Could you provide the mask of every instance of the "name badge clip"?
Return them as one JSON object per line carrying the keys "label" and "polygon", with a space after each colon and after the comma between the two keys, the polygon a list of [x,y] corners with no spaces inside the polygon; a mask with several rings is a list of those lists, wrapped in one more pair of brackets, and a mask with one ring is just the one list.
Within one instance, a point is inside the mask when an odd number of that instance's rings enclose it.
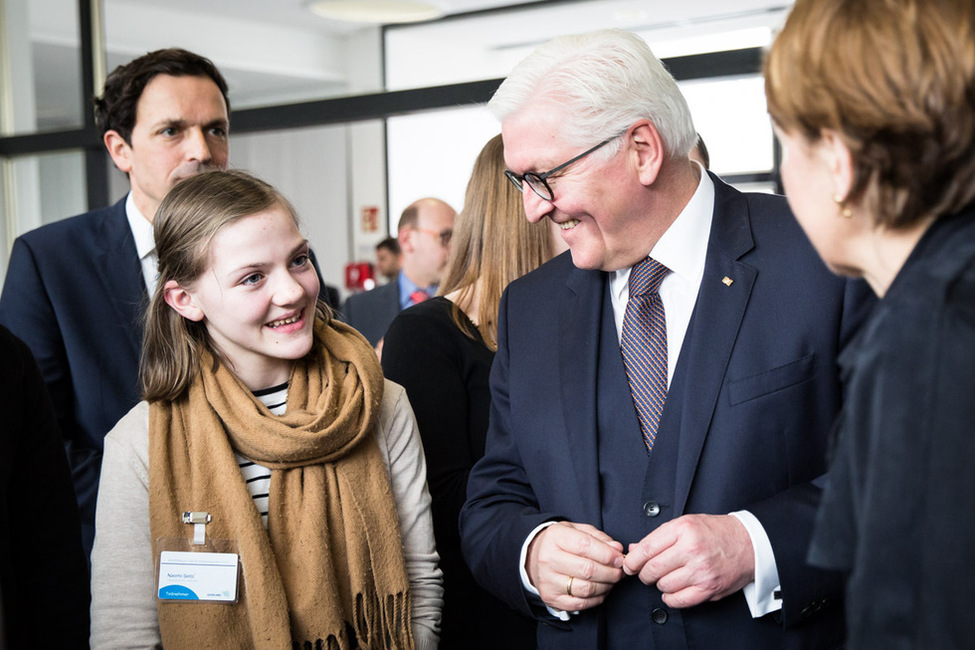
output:
{"label": "name badge clip", "polygon": [[182,512],[181,519],[184,524],[191,524],[194,526],[193,544],[199,546],[205,544],[205,528],[212,518],[208,512],[192,511]]}

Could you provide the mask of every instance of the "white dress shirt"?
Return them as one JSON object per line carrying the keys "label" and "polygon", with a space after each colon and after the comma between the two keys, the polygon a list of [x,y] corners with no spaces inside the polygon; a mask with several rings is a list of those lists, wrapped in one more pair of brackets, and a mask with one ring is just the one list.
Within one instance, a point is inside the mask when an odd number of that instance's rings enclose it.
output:
{"label": "white dress shirt", "polygon": [[139,257],[144,282],[151,300],[155,290],[158,277],[157,266],[158,262],[155,247],[152,223],[144,217],[135,204],[131,191],[127,197],[125,205],[126,216],[135,241],[137,253]]}

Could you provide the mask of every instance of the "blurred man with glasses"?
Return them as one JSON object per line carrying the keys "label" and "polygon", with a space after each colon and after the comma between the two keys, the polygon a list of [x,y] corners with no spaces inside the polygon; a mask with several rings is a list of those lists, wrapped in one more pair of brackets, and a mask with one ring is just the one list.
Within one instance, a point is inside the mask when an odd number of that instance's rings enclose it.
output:
{"label": "blurred man with glasses", "polygon": [[401,267],[398,277],[387,284],[368,291],[350,296],[346,301],[342,310],[347,323],[361,332],[380,353],[383,337],[389,325],[398,313],[405,308],[434,296],[449,256],[451,235],[456,214],[455,210],[442,200],[434,198],[423,198],[414,202],[404,210],[398,224],[398,239],[401,251]]}
{"label": "blurred man with glasses", "polygon": [[842,641],[839,576],[809,568],[804,561],[825,461],[829,427],[841,404],[835,359],[848,331],[847,283],[826,271],[780,196],[740,193],[688,158],[697,136],[686,102],[672,77],[639,37],[610,30],[556,39],[537,48],[504,82],[488,106],[501,121],[508,179],[521,191],[528,220],[555,222],[569,251],[507,287],[498,320],[499,346],[491,375],[492,409],[485,454],[471,473],[461,527],[465,555],[477,580],[511,606],[537,619],[539,648],[627,649],[837,647]]}

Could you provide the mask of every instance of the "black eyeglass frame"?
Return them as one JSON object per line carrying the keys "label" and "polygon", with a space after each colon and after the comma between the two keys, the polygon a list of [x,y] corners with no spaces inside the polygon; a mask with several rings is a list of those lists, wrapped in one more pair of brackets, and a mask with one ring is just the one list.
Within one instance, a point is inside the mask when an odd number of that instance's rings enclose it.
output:
{"label": "black eyeglass frame", "polygon": [[[552,169],[542,173],[530,172],[520,175],[506,169],[503,173],[519,192],[524,193],[524,183],[525,181],[535,194],[544,200],[549,202],[554,201],[554,192],[548,184],[546,179],[559,172],[623,135],[625,130],[601,142],[589,149]],[[542,192],[542,188],[547,192],[547,196]]]}

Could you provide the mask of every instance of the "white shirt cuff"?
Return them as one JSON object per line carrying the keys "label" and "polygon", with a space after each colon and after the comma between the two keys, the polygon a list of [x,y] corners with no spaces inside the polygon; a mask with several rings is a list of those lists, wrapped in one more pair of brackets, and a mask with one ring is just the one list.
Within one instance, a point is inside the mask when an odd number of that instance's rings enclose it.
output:
{"label": "white shirt cuff", "polygon": [[780,583],[774,556],[770,541],[762,525],[752,513],[743,510],[730,513],[743,524],[751,540],[754,553],[754,563],[755,567],[754,580],[742,589],[753,619],[782,609],[782,600],[774,595],[780,590]]}
{"label": "white shirt cuff", "polygon": [[[541,601],[540,594],[536,588],[530,581],[526,568],[527,554],[529,546],[535,537],[543,530],[548,527],[557,523],[557,521],[547,521],[539,525],[531,531],[523,544],[520,555],[519,564],[519,570],[522,584],[524,589]],[[577,612],[568,612],[545,605],[548,612],[560,620],[564,621],[568,621],[571,615],[579,613]]]}

